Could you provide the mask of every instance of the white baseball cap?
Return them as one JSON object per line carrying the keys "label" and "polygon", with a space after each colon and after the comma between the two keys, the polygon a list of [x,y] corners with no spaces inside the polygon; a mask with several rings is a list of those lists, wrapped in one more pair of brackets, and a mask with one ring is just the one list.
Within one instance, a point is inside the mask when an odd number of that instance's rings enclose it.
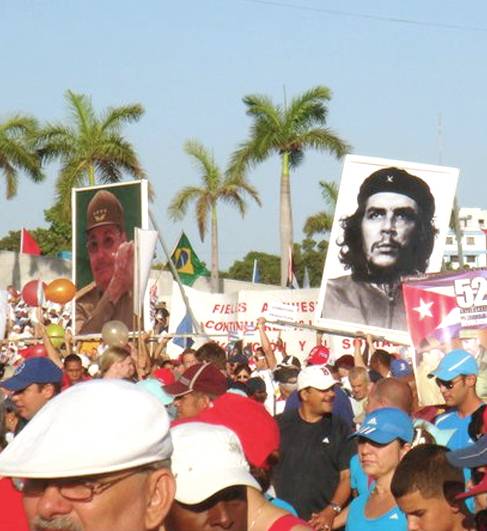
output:
{"label": "white baseball cap", "polygon": [[310,387],[320,390],[324,390],[328,389],[337,383],[332,374],[325,366],[308,366],[301,370],[297,379],[297,387],[298,391]]}
{"label": "white baseball cap", "polygon": [[171,461],[172,470],[176,480],[176,492],[175,499],[179,502],[192,505],[204,501],[223,489],[232,486],[243,485],[253,487],[261,491],[260,486],[250,473],[248,463],[245,458],[239,438],[233,431],[223,426],[209,424],[201,422],[187,422],[176,426],[171,429],[171,434],[174,446],[174,450]]}
{"label": "white baseball cap", "polygon": [[0,476],[28,478],[56,478],[73,477],[105,473],[128,469],[170,458],[172,450],[169,428],[169,420],[165,408],[159,400],[142,388],[132,383],[121,380],[97,380],[76,384],[52,399],[40,410],[0,455]]}

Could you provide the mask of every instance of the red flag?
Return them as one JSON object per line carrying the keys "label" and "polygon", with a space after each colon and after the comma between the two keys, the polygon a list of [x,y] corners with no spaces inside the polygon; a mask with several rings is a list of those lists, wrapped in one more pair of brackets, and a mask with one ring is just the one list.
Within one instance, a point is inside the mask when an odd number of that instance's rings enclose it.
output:
{"label": "red flag", "polygon": [[409,331],[415,347],[419,347],[422,341],[426,339],[435,337],[439,339],[443,337],[443,333],[449,331],[452,325],[460,326],[459,315],[451,313],[457,310],[457,305],[455,297],[432,291],[431,286],[419,282],[415,285],[403,284],[403,293],[405,304]]}
{"label": "red flag", "polygon": [[22,228],[21,233],[20,253],[33,255],[37,256],[41,255],[41,250],[39,246],[35,240],[31,235],[26,229]]}

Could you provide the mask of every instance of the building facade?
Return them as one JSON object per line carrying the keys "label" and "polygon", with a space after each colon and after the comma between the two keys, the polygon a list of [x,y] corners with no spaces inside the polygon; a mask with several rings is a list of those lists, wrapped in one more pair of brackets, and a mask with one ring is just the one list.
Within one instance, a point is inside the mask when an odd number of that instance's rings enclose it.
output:
{"label": "building facade", "polygon": [[[462,236],[462,246],[463,250],[464,264],[470,268],[483,267],[487,267],[487,210],[479,208],[460,208],[459,213],[459,219]],[[450,229],[446,241],[444,256],[445,266],[449,269],[457,269],[459,265],[457,242],[454,231]]]}

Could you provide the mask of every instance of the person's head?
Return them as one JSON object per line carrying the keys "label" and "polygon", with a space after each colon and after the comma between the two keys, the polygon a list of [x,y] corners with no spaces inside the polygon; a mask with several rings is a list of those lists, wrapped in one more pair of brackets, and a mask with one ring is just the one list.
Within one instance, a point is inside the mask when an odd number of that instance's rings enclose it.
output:
{"label": "person's head", "polygon": [[354,366],[354,360],[353,356],[346,354],[337,359],[335,363],[335,367],[337,371],[340,378],[344,378],[348,376],[350,371]]}
{"label": "person's head", "polygon": [[466,402],[477,396],[475,388],[479,371],[478,365],[474,357],[466,351],[460,349],[456,349],[446,354],[441,360],[438,366],[433,372],[428,375],[430,378],[434,377],[447,406],[450,407],[460,407]]}
{"label": "person's head", "polygon": [[370,359],[370,368],[374,371],[378,373],[383,377],[386,377],[389,373],[391,364],[394,358],[391,354],[386,351],[382,349],[376,349],[373,353]]}
{"label": "person's head", "polygon": [[258,483],[251,475],[239,439],[233,431],[223,426],[209,424],[201,422],[189,422],[174,427],[171,431],[174,448],[172,460],[172,470],[176,478],[176,490],[175,501],[165,522],[166,531],[211,531],[221,529],[239,531],[247,531],[247,507],[246,486],[260,491]]}
{"label": "person's head", "polygon": [[251,377],[246,383],[247,393],[249,398],[255,401],[262,403],[266,401],[268,395],[265,382],[262,378],[258,377]]}
{"label": "person's head", "polygon": [[196,357],[196,352],[194,349],[188,348],[181,353],[180,358],[181,363],[183,371],[198,363],[198,359]]}
{"label": "person's head", "polygon": [[19,366],[12,377],[0,383],[3,388],[13,392],[12,399],[17,409],[19,416],[27,420],[31,420],[41,408],[59,392],[63,373],[50,359],[37,357],[29,359]]}
{"label": "person's head", "polygon": [[72,383],[76,383],[82,380],[83,374],[83,370],[82,361],[80,357],[76,354],[70,354],[64,358],[63,364],[65,373],[69,379]]}
{"label": "person's head", "polygon": [[365,399],[368,395],[371,385],[367,369],[363,367],[354,367],[350,369],[348,377],[351,385],[353,398],[357,400],[361,400]]}
{"label": "person's head", "polygon": [[343,231],[343,239],[338,243],[341,247],[340,260],[347,269],[351,269],[354,278],[363,280],[392,281],[398,279],[400,275],[425,271],[434,245],[434,239],[437,231],[434,225],[435,201],[427,184],[421,179],[399,168],[384,168],[373,173],[363,181],[357,199],[358,207],[354,214],[341,220]]}
{"label": "person's head", "polygon": [[196,358],[199,363],[211,363],[215,366],[221,371],[225,371],[226,367],[226,357],[225,350],[221,346],[214,342],[210,341],[202,345],[196,352]]}
{"label": "person's head", "polygon": [[118,198],[112,193],[106,190],[99,190],[92,198],[88,204],[86,229],[87,249],[91,269],[95,283],[102,291],[106,290],[114,273],[115,257],[120,245],[127,240],[125,231],[124,210]]}
{"label": "person's head", "polygon": [[366,474],[376,480],[392,474],[402,458],[410,448],[414,436],[412,419],[398,408],[380,408],[365,416],[363,425],[352,435],[357,438],[359,459],[363,469]]}
{"label": "person's head", "polygon": [[231,378],[235,379],[235,373],[236,369],[243,365],[248,366],[248,359],[246,355],[239,351],[237,352],[231,353],[228,357],[226,365],[226,369],[227,375]]}
{"label": "person's head", "polygon": [[[31,529],[61,529],[75,531],[98,531],[112,529],[119,531],[154,531],[159,529],[174,498],[175,484],[169,468],[169,460],[172,448],[169,432],[169,421],[164,407],[155,397],[131,383],[118,380],[92,380],[71,387],[49,402],[9,445],[0,455],[0,474],[7,477],[24,478],[19,486],[23,492],[24,507]],[[104,443],[92,446],[93,433]]]}
{"label": "person's head", "polygon": [[291,393],[297,390],[297,378],[299,373],[299,369],[294,366],[279,366],[274,372],[274,380],[278,383],[280,392],[282,397],[286,399],[290,396]]}
{"label": "person's head", "polygon": [[258,347],[255,351],[253,355],[253,359],[255,366],[256,370],[264,370],[269,368],[268,365],[266,356],[264,351],[262,347]]}
{"label": "person's head", "polygon": [[211,406],[213,400],[225,393],[227,389],[227,384],[226,379],[222,372],[215,366],[211,363],[199,363],[188,368],[175,383],[165,386],[163,390],[174,397],[174,403],[177,410],[177,418],[181,419],[193,417],[205,409]]}
{"label": "person's head", "polygon": [[99,364],[101,374],[103,378],[129,379],[133,377],[135,373],[135,364],[129,352],[122,347],[110,346],[104,352],[100,359]]}
{"label": "person's head", "polygon": [[309,415],[313,417],[319,417],[332,412],[333,402],[335,395],[334,386],[336,382],[329,370],[325,367],[315,366],[307,366],[299,374],[297,380],[297,386],[298,394],[301,404],[301,408]]}
{"label": "person's head", "polygon": [[414,448],[406,454],[398,466],[394,474],[391,485],[391,490],[401,510],[406,514],[408,521],[408,529],[412,531],[454,531],[462,529],[461,525],[464,518],[459,503],[455,501],[455,496],[464,491],[464,479],[462,471],[450,464],[447,458],[448,448],[432,444],[424,444]]}
{"label": "person's head", "polygon": [[250,379],[251,371],[247,363],[243,363],[236,366],[233,373],[233,379],[237,382],[245,383]]}
{"label": "person's head", "polygon": [[400,409],[409,415],[412,413],[412,403],[413,397],[411,389],[408,384],[400,380],[393,378],[383,378],[372,385],[370,389],[366,406],[366,412],[369,413],[377,409],[385,407],[391,407]]}

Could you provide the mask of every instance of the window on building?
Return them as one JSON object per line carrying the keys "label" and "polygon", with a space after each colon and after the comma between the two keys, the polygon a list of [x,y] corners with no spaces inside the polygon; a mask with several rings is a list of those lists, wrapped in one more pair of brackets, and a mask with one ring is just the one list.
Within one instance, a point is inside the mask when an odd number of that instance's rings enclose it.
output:
{"label": "window on building", "polygon": [[466,238],[466,241],[467,245],[475,245],[475,238],[471,236],[470,236]]}
{"label": "window on building", "polygon": [[467,255],[466,259],[467,263],[472,264],[470,263],[475,263],[476,259],[476,257],[471,255]]}
{"label": "window on building", "polygon": [[478,221],[480,226],[482,226],[480,227],[484,226],[485,222],[485,220],[483,219],[479,219]]}
{"label": "window on building", "polygon": [[452,255],[451,258],[451,262],[457,262],[459,261],[458,256],[459,255]]}
{"label": "window on building", "polygon": [[446,244],[448,245],[452,245],[453,243],[453,237],[449,236],[446,239]]}

